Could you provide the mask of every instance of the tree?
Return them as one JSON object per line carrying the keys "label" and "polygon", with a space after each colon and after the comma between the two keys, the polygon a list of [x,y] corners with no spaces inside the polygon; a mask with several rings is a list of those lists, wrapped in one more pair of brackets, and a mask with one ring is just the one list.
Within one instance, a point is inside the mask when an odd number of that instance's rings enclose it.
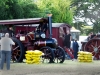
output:
{"label": "tree", "polygon": [[0,18],[1,20],[10,19],[19,18],[23,17],[23,13],[21,8],[19,4],[18,5],[17,0],[5,0],[3,1],[1,0],[0,7],[1,11],[0,9]]}
{"label": "tree", "polygon": [[41,13],[44,13],[43,16],[46,16],[46,14],[51,13],[54,15],[52,17],[53,21],[54,22],[64,22],[70,24],[72,24],[73,18],[73,9],[74,8],[70,9],[71,0],[66,0],[68,1],[64,0],[37,0],[36,5],[37,3],[37,6],[41,9]]}
{"label": "tree", "polygon": [[[100,7],[100,0],[81,0],[83,1],[79,0],[73,0],[72,8],[73,6],[76,7],[77,11],[76,9],[74,19],[77,23],[79,21],[84,23],[84,25],[89,25],[91,23],[92,26],[93,24],[93,28],[92,31],[96,33],[99,32],[100,32],[100,9],[99,11]],[[79,20],[80,18],[81,20]],[[82,20],[82,19],[83,19],[84,20]],[[80,26],[80,25],[79,24],[79,26]]]}
{"label": "tree", "polygon": [[18,0],[19,4],[19,6],[20,4],[23,10],[24,19],[25,18],[34,18],[32,17],[36,18],[34,17],[40,17],[41,14],[40,13],[39,14],[40,10],[34,2],[33,0]]}
{"label": "tree", "polygon": [[36,4],[34,4],[33,0],[2,0],[4,1],[0,0],[1,1],[0,4],[0,10],[1,8],[0,13],[0,20],[13,19],[27,18],[31,18],[38,17],[40,16],[39,11],[39,10]]}
{"label": "tree", "polygon": [[24,17],[23,16],[23,10],[19,4],[18,4],[17,0],[10,0],[6,2],[6,5],[10,6],[9,7],[8,12],[8,16],[12,18],[12,19],[16,19]]}

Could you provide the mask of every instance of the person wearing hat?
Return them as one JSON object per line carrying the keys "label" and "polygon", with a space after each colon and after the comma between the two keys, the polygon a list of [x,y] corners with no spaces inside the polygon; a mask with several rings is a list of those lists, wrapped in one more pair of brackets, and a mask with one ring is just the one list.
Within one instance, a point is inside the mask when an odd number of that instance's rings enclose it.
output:
{"label": "person wearing hat", "polygon": [[11,51],[12,45],[16,45],[15,44],[11,38],[9,38],[9,33],[5,33],[5,36],[1,38],[0,42],[1,48],[1,58],[0,65],[0,69],[3,70],[3,67],[6,59],[6,63],[7,67],[6,65],[7,70],[10,70],[10,65],[11,55]]}
{"label": "person wearing hat", "polygon": [[42,31],[43,33],[44,31],[45,35],[48,28],[47,20],[46,19],[42,19],[44,20],[41,20],[39,25],[36,29],[37,31],[41,33]]}

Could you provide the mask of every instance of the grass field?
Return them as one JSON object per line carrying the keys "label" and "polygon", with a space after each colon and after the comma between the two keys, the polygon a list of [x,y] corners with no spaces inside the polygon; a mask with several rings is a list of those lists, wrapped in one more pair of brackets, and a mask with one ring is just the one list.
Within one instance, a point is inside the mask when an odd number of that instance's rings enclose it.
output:
{"label": "grass field", "polygon": [[1,73],[0,75],[100,75],[100,61],[94,61],[91,63],[81,63],[77,61],[67,60],[62,64],[56,63],[50,64],[46,63],[38,64],[33,64],[19,63],[11,63],[11,70],[7,71],[5,69],[6,69],[5,65],[6,66],[5,64],[4,69],[2,72],[0,72]]}

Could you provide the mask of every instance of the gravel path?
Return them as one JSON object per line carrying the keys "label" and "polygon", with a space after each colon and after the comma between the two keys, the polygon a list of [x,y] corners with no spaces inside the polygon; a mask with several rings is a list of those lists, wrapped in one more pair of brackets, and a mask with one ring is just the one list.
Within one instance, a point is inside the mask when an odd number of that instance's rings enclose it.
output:
{"label": "gravel path", "polygon": [[56,63],[52,64],[42,63],[44,64],[40,64],[36,65],[38,64],[33,64],[19,63],[11,63],[11,70],[7,71],[7,69],[6,71],[4,66],[4,70],[1,72],[0,72],[1,74],[0,75],[100,75],[100,61],[95,61],[91,63],[80,63],[76,61],[67,60],[62,64],[58,64]]}

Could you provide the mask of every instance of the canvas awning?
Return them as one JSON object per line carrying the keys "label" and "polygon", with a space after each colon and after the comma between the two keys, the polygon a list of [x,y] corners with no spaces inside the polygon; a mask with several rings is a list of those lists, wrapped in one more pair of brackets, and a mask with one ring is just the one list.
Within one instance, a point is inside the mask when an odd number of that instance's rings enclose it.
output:
{"label": "canvas awning", "polygon": [[80,32],[80,30],[78,30],[74,27],[72,27],[71,30],[71,32]]}

